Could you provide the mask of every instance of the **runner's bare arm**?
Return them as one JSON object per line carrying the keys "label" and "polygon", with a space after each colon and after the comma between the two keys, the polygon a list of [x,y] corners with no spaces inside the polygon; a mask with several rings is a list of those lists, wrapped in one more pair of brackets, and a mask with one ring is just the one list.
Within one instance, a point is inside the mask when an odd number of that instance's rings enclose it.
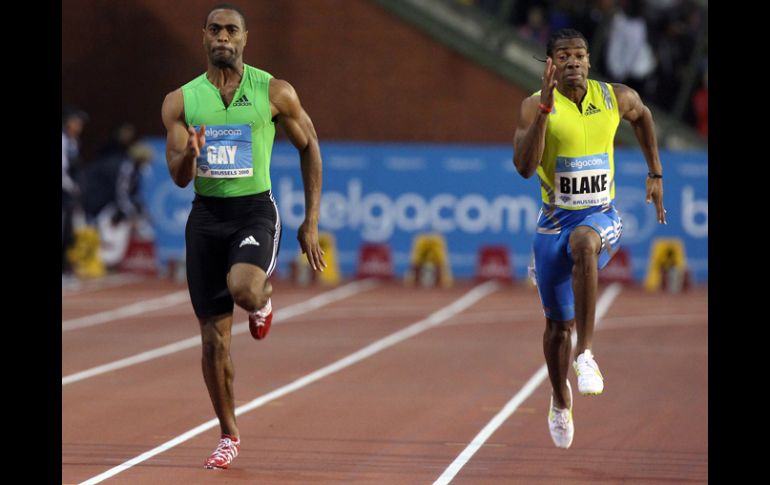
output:
{"label": "runner's bare arm", "polygon": [[167,166],[172,179],[180,187],[186,187],[194,177],[196,169],[196,159],[200,154],[201,150],[205,143],[205,125],[201,126],[197,134],[192,127],[188,127],[185,122],[183,96],[180,88],[166,95],[162,107],[162,120],[167,130],[166,153]]}
{"label": "runner's bare arm", "polygon": [[322,182],[322,163],[319,144],[312,121],[301,105],[297,93],[289,83],[283,80],[271,79],[269,93],[272,113],[284,130],[291,142],[299,151],[305,198],[305,218],[298,231],[298,240],[302,250],[314,270],[322,271],[326,266],[323,256],[324,252],[319,245],[317,229],[320,211],[320,201]]}
{"label": "runner's bare arm", "polygon": [[[643,103],[637,92],[633,89],[622,84],[612,84],[618,101],[619,113],[622,119],[629,121],[632,126],[645,158],[650,172],[656,174],[662,175],[663,171],[659,155],[655,128],[651,112]],[[646,178],[646,203],[654,202],[656,207],[658,222],[666,225],[666,211],[663,204],[663,184],[661,178]]]}
{"label": "runner's bare arm", "polygon": [[514,135],[514,164],[518,172],[525,178],[531,177],[536,171],[541,162],[545,146],[545,134],[548,114],[540,108],[541,103],[546,108],[553,108],[553,91],[558,83],[554,78],[556,69],[550,57],[548,57],[544,68],[543,83],[540,95],[533,95],[523,101],[521,107],[518,125]]}
{"label": "runner's bare arm", "polygon": [[540,100],[539,96],[532,96],[522,101],[518,125],[514,135],[514,164],[521,177],[528,178],[535,174],[542,158],[545,146],[545,133],[548,116],[539,109]]}

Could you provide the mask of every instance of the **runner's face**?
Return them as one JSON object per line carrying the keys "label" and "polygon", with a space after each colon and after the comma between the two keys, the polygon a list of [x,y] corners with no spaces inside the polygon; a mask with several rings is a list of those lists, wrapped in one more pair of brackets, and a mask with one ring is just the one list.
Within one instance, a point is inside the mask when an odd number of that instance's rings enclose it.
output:
{"label": "runner's face", "polygon": [[553,62],[556,67],[555,78],[560,85],[572,88],[582,87],[585,88],[587,84],[588,71],[590,67],[589,56],[585,42],[579,38],[565,39],[556,41],[553,48]]}
{"label": "runner's face", "polygon": [[243,49],[246,44],[247,34],[244,30],[240,15],[236,12],[231,10],[215,10],[209,16],[204,33],[203,42],[210,61],[214,65],[221,68],[234,67],[237,61],[242,57]]}

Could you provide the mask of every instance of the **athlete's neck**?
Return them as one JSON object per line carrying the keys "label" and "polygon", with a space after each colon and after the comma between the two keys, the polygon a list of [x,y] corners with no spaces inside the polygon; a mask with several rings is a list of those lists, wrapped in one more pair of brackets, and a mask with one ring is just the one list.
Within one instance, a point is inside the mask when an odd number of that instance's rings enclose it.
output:
{"label": "athlete's neck", "polygon": [[569,99],[577,105],[580,106],[587,92],[587,88],[584,86],[578,86],[574,87],[558,85],[556,89],[564,96]]}
{"label": "athlete's neck", "polygon": [[207,78],[212,84],[218,88],[224,87],[228,85],[238,85],[243,77],[244,67],[242,60],[238,60],[235,65],[224,68],[220,68],[213,65],[209,64],[207,72]]}

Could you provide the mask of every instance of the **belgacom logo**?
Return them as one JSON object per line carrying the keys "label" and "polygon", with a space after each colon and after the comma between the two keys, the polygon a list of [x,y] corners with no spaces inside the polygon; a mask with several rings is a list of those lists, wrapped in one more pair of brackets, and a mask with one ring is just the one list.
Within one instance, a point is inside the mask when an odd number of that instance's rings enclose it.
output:
{"label": "belgacom logo", "polygon": [[205,133],[206,136],[209,137],[232,136],[240,136],[243,132],[239,129],[207,129]]}

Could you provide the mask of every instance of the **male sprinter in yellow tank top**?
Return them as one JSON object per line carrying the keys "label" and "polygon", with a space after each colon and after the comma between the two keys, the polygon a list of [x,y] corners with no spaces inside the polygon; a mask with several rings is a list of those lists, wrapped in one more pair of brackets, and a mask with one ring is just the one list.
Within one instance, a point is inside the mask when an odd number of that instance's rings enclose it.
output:
{"label": "male sprinter in yellow tank top", "polygon": [[563,29],[554,33],[549,40],[542,89],[523,101],[518,125],[514,137],[514,164],[524,179],[538,173],[543,201],[533,245],[537,286],[546,318],[543,345],[552,391],[548,420],[551,437],[557,447],[569,448],[574,435],[571,386],[567,378],[572,349],[571,328],[575,324],[578,338],[574,364],[580,394],[597,395],[603,391],[603,378],[591,351],[598,281],[598,270],[604,267],[617,250],[623,224],[613,204],[615,194],[613,144],[615,134],[620,118],[630,122],[641,147],[649,169],[646,181],[646,202],[656,204],[658,223],[665,224],[665,210],[663,206],[662,170],[652,116],[636,91],[622,84],[609,84],[588,79],[589,62],[588,43],[580,31]]}
{"label": "male sprinter in yellow tank top", "polygon": [[234,303],[248,311],[250,332],[255,339],[265,339],[272,320],[271,285],[268,279],[275,266],[281,234],[280,217],[272,195],[269,168],[276,122],[282,126],[289,139],[299,152],[305,195],[305,219],[298,230],[298,240],[312,267],[321,272],[325,266],[317,232],[322,178],[322,164],[318,140],[311,120],[300,104],[297,94],[289,83],[244,63],[242,56],[247,39],[246,20],[238,7],[224,3],[209,10],[203,29],[203,45],[208,57],[207,71],[166,96],[162,108],[162,118],[167,130],[166,158],[171,178],[181,188],[194,181],[195,196],[185,231],[187,276],[190,295],[202,336],[202,369],[208,392],[220,425],[221,438],[216,449],[203,465],[209,469],[226,469],[239,452],[241,441],[235,418],[233,385],[234,369],[230,353],[230,345]]}

